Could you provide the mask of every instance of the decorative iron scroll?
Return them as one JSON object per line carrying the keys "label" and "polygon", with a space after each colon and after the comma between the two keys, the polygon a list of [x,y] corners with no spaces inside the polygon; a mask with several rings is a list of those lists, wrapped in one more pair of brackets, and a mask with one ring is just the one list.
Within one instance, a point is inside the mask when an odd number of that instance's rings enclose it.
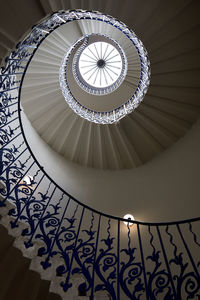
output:
{"label": "decorative iron scroll", "polygon": [[[0,204],[2,211],[6,205],[9,209],[8,214],[1,219],[5,224],[8,217],[9,221],[9,229],[14,232],[18,228],[26,249],[31,249],[38,245],[37,255],[40,262],[38,268],[42,268],[43,272],[54,267],[51,278],[53,282],[55,277],[59,278],[60,290],[64,293],[71,293],[76,276],[80,276],[82,281],[79,285],[78,290],[94,299],[95,295],[103,291],[108,298],[116,300],[125,299],[169,300],[200,299],[200,218],[169,223],[151,224],[134,221],[129,221],[133,226],[125,226],[122,219],[104,214],[86,206],[64,191],[48,176],[35,158],[26,140],[23,130],[20,113],[20,93],[25,72],[37,47],[49,32],[65,23],[80,18],[79,11],[72,11],[67,14],[63,12],[56,13],[35,27],[30,35],[24,40],[18,44],[17,48],[7,59],[6,67],[1,69],[0,80],[0,155],[1,159],[0,172],[0,180],[2,184],[0,188]],[[25,176],[29,176],[29,182],[25,181]],[[90,19],[92,12],[87,12]]]}

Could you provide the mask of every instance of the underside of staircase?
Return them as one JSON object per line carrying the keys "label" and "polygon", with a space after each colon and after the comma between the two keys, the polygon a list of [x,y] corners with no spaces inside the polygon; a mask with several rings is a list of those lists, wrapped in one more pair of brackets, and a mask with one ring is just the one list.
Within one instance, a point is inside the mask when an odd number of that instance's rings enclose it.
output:
{"label": "underside of staircase", "polygon": [[13,246],[14,241],[14,237],[11,237],[3,225],[0,225],[0,234],[1,238],[0,247],[0,300],[9,300],[13,299],[18,300],[60,300],[61,298],[60,296],[49,292],[49,288],[50,282],[41,279],[38,273],[29,269],[30,261],[29,259],[24,257],[19,249]]}

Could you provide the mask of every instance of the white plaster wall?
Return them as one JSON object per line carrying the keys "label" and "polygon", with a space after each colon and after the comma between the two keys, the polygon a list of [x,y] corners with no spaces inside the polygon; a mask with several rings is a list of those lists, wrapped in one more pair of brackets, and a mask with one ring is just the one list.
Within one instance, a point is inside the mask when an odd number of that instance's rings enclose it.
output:
{"label": "white plaster wall", "polygon": [[198,121],[186,135],[173,146],[162,154],[145,165],[135,169],[119,171],[106,171],[82,167],[66,160],[49,147],[36,133],[23,113],[22,113],[24,128],[27,139],[35,155],[48,174],[65,190],[82,202],[96,209],[106,213],[122,217],[127,213],[132,213],[136,220],[156,222],[164,221],[179,220],[187,218],[191,218],[199,216],[199,210],[200,206],[199,202],[200,188],[199,178],[200,168],[200,122]]}

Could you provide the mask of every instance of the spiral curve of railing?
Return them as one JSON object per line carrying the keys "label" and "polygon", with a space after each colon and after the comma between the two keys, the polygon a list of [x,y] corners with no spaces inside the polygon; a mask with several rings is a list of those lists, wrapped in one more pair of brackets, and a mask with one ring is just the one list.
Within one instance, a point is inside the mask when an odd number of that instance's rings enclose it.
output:
{"label": "spiral curve of railing", "polygon": [[[0,154],[1,158],[0,179],[2,186],[0,190],[0,206],[3,213],[2,223],[9,228],[18,241],[19,246],[26,254],[30,251],[30,258],[37,263],[36,270],[52,281],[52,289],[58,284],[61,296],[70,294],[74,283],[73,278],[80,277],[81,281],[78,288],[81,293],[93,299],[99,293],[103,291],[108,298],[116,300],[125,299],[200,299],[200,238],[199,234],[200,224],[200,218],[164,223],[151,223],[135,221],[130,221],[128,226],[123,224],[124,219],[108,215],[93,209],[83,204],[65,191],[52,180],[36,159],[27,142],[23,129],[21,118],[20,94],[25,74],[32,57],[40,44],[49,32],[63,24],[63,12],[58,12],[34,27],[30,35],[17,45],[16,50],[12,52],[8,58],[6,67],[1,69],[0,80]],[[76,11],[71,11],[71,20],[77,18]],[[27,175],[29,181],[24,180]]]}

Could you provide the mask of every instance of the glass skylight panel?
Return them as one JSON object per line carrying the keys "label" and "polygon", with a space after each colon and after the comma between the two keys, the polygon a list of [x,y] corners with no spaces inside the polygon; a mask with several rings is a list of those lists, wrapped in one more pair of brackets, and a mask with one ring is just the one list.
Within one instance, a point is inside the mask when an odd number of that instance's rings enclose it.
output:
{"label": "glass skylight panel", "polygon": [[112,45],[108,43],[104,42],[95,42],[86,47],[83,51],[80,56],[78,65],[80,74],[86,83],[94,87],[99,88],[103,88],[107,87],[111,85],[116,81],[117,81],[122,71],[122,59],[120,54],[118,50]]}

